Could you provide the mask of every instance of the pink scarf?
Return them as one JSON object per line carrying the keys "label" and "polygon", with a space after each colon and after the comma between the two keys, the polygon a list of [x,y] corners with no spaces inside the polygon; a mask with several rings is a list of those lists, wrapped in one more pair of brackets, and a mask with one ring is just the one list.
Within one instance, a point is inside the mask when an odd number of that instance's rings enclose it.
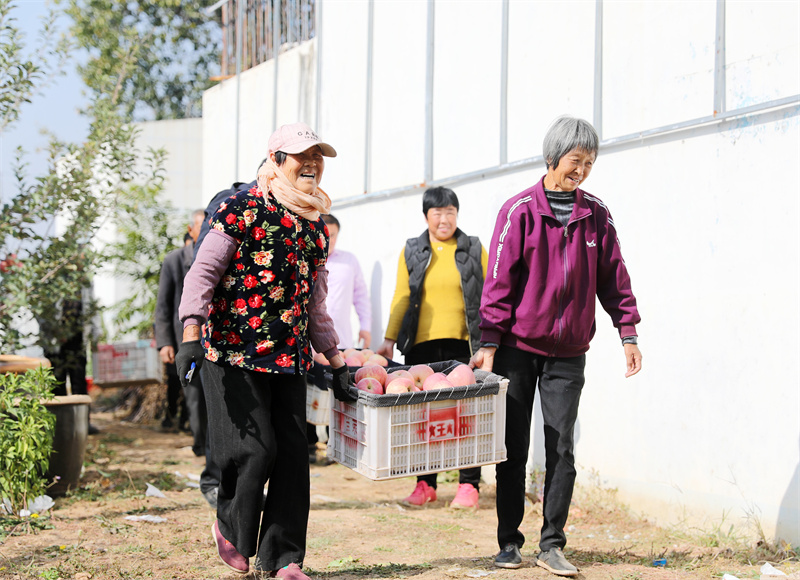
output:
{"label": "pink scarf", "polygon": [[319,187],[311,195],[296,189],[279,167],[270,159],[268,158],[258,171],[257,180],[258,185],[262,192],[271,192],[280,203],[295,213],[311,221],[317,221],[321,214],[329,214],[331,205],[331,201],[328,195]]}

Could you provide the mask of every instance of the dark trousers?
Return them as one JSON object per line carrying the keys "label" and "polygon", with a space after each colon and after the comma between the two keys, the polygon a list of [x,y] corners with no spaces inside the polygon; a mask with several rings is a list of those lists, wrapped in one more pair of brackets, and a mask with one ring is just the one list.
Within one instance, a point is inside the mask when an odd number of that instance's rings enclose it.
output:
{"label": "dark trousers", "polygon": [[[468,363],[471,355],[468,341],[453,339],[441,339],[419,343],[413,346],[405,356],[405,365],[427,364],[434,362],[450,360],[456,360],[460,362]],[[481,466],[459,470],[459,484],[468,483],[478,489],[481,475]],[[433,488],[437,488],[437,473],[418,476],[416,481],[424,481]]]}
{"label": "dark trousers", "polygon": [[[214,489],[219,487],[220,475],[220,469],[214,464],[210,450],[211,439],[210,430],[208,423],[208,415],[205,390],[202,385],[205,382],[207,369],[213,365],[209,364],[202,366],[199,374],[201,381],[194,387],[200,389],[203,399],[202,408],[204,443],[205,466],[200,478],[200,489],[204,494]],[[198,380],[198,373],[195,373],[189,387],[192,387]],[[193,449],[198,444],[196,435]],[[191,418],[194,414],[190,414],[190,425],[191,423]]]}
{"label": "dark trousers", "polygon": [[53,374],[58,384],[53,391],[56,396],[63,396],[67,394],[66,381],[69,376],[72,394],[87,394],[86,368],[87,360],[83,350],[82,333],[64,342],[57,352],[44,352],[44,356],[50,361]]}
{"label": "dark trousers", "polygon": [[193,443],[192,447],[193,451],[196,456],[205,456],[206,450],[207,412],[205,398],[200,377],[200,373],[196,373],[197,379],[193,380],[183,391],[189,419],[189,423],[193,438]]}
{"label": "dark trousers", "polygon": [[522,548],[525,539],[519,528],[524,516],[526,465],[530,440],[530,429],[534,395],[538,385],[544,425],[546,464],[543,505],[543,522],[540,540],[540,550],[545,551],[555,547],[563,548],[566,543],[564,529],[572,496],[576,473],[574,462],[574,428],[577,418],[579,402],[584,382],[585,355],[567,358],[557,358],[542,356],[502,345],[495,354],[493,371],[509,380],[506,408],[506,434],[507,460],[496,465],[498,530],[497,535],[501,548],[511,542]]}
{"label": "dark trousers", "polygon": [[176,418],[178,427],[183,427],[188,419],[187,415],[189,414],[186,398],[181,398],[182,388],[180,380],[177,373],[177,368],[175,364],[166,364],[167,384],[167,414],[170,419]]}
{"label": "dark trousers", "polygon": [[[310,503],[310,482],[305,425],[306,421],[306,392],[304,376],[252,372],[207,362],[202,367],[207,370],[204,376],[212,459],[220,470],[220,479],[217,514],[220,532],[245,557],[257,556],[254,566],[257,570],[272,571],[292,563],[303,564]],[[263,495],[267,480],[269,484],[267,495]]]}

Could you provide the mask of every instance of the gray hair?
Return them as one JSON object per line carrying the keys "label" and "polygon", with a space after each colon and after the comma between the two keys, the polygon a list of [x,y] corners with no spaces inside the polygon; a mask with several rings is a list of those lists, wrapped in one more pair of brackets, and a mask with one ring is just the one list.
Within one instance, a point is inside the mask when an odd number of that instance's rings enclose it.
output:
{"label": "gray hair", "polygon": [[545,136],[543,144],[543,155],[548,168],[556,169],[561,158],[574,149],[581,149],[588,152],[597,154],[599,146],[599,137],[596,131],[590,123],[582,119],[565,115],[558,118],[552,123]]}
{"label": "gray hair", "polygon": [[205,210],[203,209],[197,209],[192,212],[191,217],[192,223],[197,217],[201,217],[205,218]]}

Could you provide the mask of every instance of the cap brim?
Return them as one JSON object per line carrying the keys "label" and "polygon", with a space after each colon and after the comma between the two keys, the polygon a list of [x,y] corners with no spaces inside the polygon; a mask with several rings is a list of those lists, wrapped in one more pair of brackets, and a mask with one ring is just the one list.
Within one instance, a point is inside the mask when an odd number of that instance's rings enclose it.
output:
{"label": "cap brim", "polygon": [[330,157],[337,157],[337,152],[333,147],[323,142],[318,142],[309,144],[308,142],[303,142],[292,146],[280,148],[280,150],[288,154],[299,154],[315,146],[319,146],[323,156]]}

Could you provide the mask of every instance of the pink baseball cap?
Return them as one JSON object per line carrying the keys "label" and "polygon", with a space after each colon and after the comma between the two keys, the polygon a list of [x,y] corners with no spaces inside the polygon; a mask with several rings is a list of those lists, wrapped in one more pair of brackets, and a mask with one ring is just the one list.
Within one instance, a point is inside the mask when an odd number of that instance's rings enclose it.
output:
{"label": "pink baseball cap", "polygon": [[314,131],[307,125],[303,123],[296,123],[281,126],[270,136],[268,144],[269,154],[280,151],[290,154],[294,154],[301,153],[316,145],[320,147],[323,156],[332,157],[336,157],[337,153],[333,147],[326,143],[322,142]]}

